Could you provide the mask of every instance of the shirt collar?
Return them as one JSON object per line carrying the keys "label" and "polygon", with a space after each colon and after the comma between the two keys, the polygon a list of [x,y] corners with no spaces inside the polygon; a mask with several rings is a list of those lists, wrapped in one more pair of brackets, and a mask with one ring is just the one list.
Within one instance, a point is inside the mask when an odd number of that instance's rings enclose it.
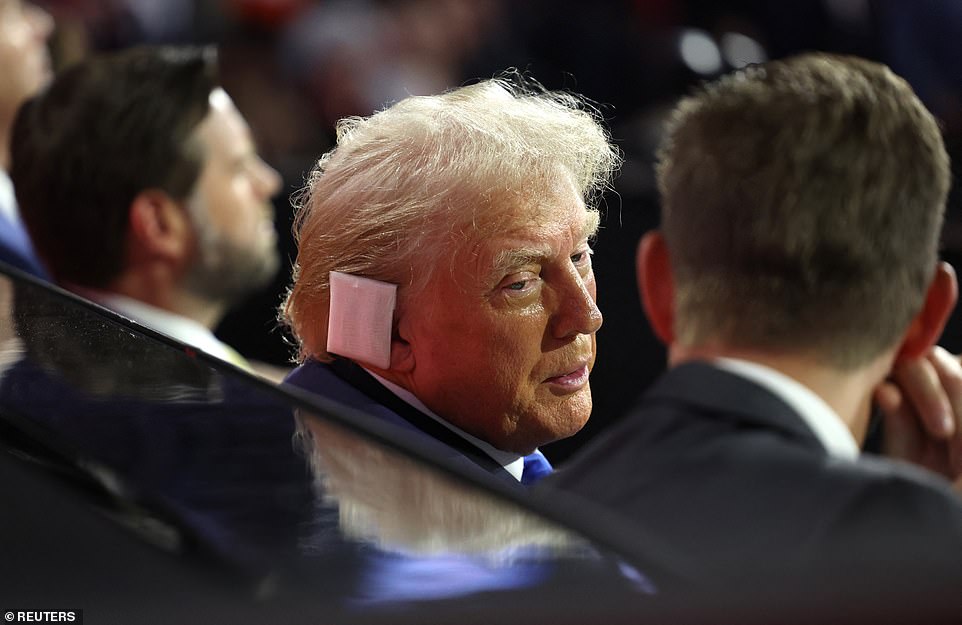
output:
{"label": "shirt collar", "polygon": [[369,370],[364,369],[380,383],[394,394],[407,403],[438,422],[459,436],[463,438],[478,448],[497,462],[520,483],[524,467],[524,460],[523,456],[497,449],[488,443],[466,432],[438,416],[429,409],[414,395],[409,391],[381,377]]}
{"label": "shirt collar", "polygon": [[859,449],[854,437],[837,413],[819,396],[810,389],[792,378],[761,364],[733,358],[718,358],[712,362],[717,367],[756,383],[775,395],[791,407],[812,431],[831,457],[848,460],[855,460],[859,454]]}
{"label": "shirt collar", "polygon": [[194,320],[119,294],[86,289],[75,289],[82,295],[132,320],[223,360],[237,364],[236,352],[222,343],[207,327]]}
{"label": "shirt collar", "polygon": [[12,181],[6,171],[0,168],[0,217],[5,218],[10,222],[18,225],[20,222]]}

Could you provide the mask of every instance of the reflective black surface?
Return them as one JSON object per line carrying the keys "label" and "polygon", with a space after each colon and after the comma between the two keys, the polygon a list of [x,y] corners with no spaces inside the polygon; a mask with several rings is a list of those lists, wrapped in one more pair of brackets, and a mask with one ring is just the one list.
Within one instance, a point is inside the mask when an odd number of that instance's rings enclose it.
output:
{"label": "reflective black surface", "polygon": [[9,500],[2,518],[0,580],[14,607],[68,603],[104,617],[90,622],[202,622],[206,613],[235,622],[321,622],[336,616],[339,622],[515,622],[520,613],[555,622],[596,622],[599,618],[632,620],[660,605],[662,579],[671,579],[655,549],[649,562],[631,568],[608,550],[603,523],[566,503],[535,496],[494,479],[489,483],[438,462],[407,433],[320,399],[279,388],[73,296],[10,270],[0,268],[0,430],[3,497]]}

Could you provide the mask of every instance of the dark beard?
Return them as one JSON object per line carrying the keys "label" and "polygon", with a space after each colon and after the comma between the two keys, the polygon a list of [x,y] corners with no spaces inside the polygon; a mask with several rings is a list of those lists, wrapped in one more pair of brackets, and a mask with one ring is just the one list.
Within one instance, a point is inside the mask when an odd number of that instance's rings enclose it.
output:
{"label": "dark beard", "polygon": [[280,256],[275,246],[267,250],[257,250],[239,246],[220,238],[214,241],[200,241],[202,249],[198,251],[196,260],[185,278],[185,286],[191,292],[202,298],[221,302],[229,306],[269,284],[277,273],[280,266]]}

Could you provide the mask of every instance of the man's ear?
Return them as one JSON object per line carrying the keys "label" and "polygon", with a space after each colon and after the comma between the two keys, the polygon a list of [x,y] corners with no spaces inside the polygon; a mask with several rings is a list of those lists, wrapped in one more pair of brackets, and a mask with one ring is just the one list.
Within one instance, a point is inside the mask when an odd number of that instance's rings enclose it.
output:
{"label": "man's ear", "polygon": [[904,336],[896,358],[896,362],[916,359],[924,354],[937,342],[956,303],[958,295],[958,286],[955,272],[951,265],[945,262],[939,262],[929,287],[922,308],[912,321]]}
{"label": "man's ear", "polygon": [[130,206],[128,234],[130,240],[129,253],[133,262],[139,257],[180,261],[191,253],[193,231],[184,207],[163,191],[152,189],[143,191],[136,196]]}
{"label": "man's ear", "polygon": [[397,317],[391,340],[390,361],[390,370],[400,373],[410,373],[415,368],[415,354],[409,339],[411,338],[410,317],[404,314],[403,310],[400,306],[394,311]]}
{"label": "man's ear", "polygon": [[658,230],[651,230],[642,237],[637,250],[636,261],[637,278],[640,297],[651,326],[658,338],[666,345],[671,345],[674,340],[674,293],[673,278],[667,246],[663,236]]}

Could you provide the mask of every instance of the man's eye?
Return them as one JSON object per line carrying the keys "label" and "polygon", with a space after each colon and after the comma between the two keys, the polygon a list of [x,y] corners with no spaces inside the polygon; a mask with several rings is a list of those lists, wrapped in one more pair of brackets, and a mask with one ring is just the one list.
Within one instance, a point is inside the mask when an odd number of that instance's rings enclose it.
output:
{"label": "man's eye", "polygon": [[502,283],[500,288],[510,296],[519,296],[526,295],[534,291],[537,287],[540,277],[534,272],[525,271],[506,277]]}
{"label": "man's eye", "polygon": [[590,261],[590,256],[593,255],[593,251],[589,248],[587,248],[574,254],[570,258],[573,264],[583,264]]}

